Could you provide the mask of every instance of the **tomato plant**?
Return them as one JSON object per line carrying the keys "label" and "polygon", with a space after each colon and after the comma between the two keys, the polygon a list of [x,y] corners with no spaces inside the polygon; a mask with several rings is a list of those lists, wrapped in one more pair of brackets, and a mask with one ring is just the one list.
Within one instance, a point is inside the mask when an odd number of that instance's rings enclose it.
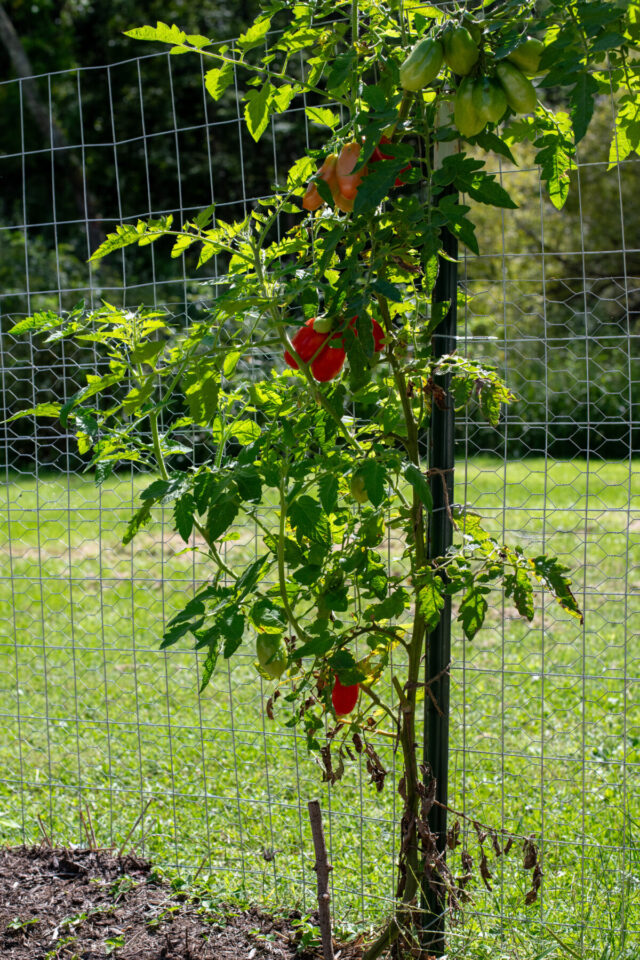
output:
{"label": "tomato plant", "polygon": [[[540,14],[533,4],[496,0],[481,21],[435,8],[362,0],[347,7],[301,0],[269,4],[233,49],[162,23],[129,31],[132,38],[169,43],[172,53],[191,53],[207,60],[206,88],[217,99],[245,71],[245,124],[256,142],[295,99],[327,133],[324,142],[305,152],[263,202],[231,222],[213,206],[175,227],[171,216],[120,225],[91,256],[94,261],[120,248],[171,240],[171,256],[197,256],[197,267],[218,256],[224,273],[204,320],[180,331],[162,310],[76,309],[65,315],[37,314],[15,325],[14,334],[35,331],[54,337],[90,337],[109,365],[66,402],[37,409],[73,428],[101,483],[118,464],[133,462],[154,472],[123,537],[126,544],[166,506],[187,548],[205,550],[212,574],[168,624],[160,647],[191,641],[203,655],[202,688],[208,684],[219,660],[228,660],[245,644],[255,641],[258,668],[274,685],[267,712],[303,729],[310,750],[318,752],[331,783],[346,773],[352,751],[365,752],[372,783],[381,790],[386,772],[375,747],[392,736],[403,761],[397,912],[366,954],[370,960],[399,939],[410,944],[416,925],[415,903],[436,887],[440,912],[460,907],[460,889],[446,856],[447,836],[433,836],[428,827],[428,798],[439,796],[416,756],[418,713],[425,705],[424,657],[450,598],[455,598],[462,632],[470,641],[480,629],[496,590],[527,620],[533,619],[535,589],[542,584],[574,618],[581,616],[564,567],[550,556],[530,556],[491,533],[475,512],[447,503],[453,545],[440,556],[429,555],[434,499],[444,479],[424,459],[437,409],[460,409],[475,403],[494,426],[513,397],[492,366],[454,351],[440,355],[433,337],[456,304],[435,295],[454,240],[476,255],[479,250],[470,208],[459,195],[505,210],[517,206],[482,158],[494,152],[513,161],[519,141],[531,140],[554,206],[563,207],[578,141],[584,136],[597,94],[620,98],[614,158],[637,149],[638,83],[628,68],[629,51],[638,40],[638,20],[622,4],[549,2]],[[261,535],[259,554],[248,563],[227,548],[234,523],[253,523]],[[388,529],[403,542],[401,562],[390,567],[383,547]],[[205,441],[209,455],[183,466],[194,431]],[[533,877],[530,899],[535,899],[541,875],[528,838],[521,838]],[[435,163],[434,144],[456,142],[460,148]],[[557,112],[544,105],[544,90],[556,86]],[[270,362],[255,363],[255,345],[269,351]],[[545,77],[535,86],[523,71]],[[605,48],[611,75],[600,68]]]}

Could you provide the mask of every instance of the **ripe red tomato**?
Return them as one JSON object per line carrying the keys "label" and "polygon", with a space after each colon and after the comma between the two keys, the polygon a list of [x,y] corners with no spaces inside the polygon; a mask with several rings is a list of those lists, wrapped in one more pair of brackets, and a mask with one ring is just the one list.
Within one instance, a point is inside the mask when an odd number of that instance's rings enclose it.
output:
{"label": "ripe red tomato", "polygon": [[336,675],[332,695],[332,701],[335,711],[338,716],[342,716],[351,712],[356,705],[359,693],[359,684],[343,686]]}
{"label": "ripe red tomato", "polygon": [[[326,382],[335,378],[341,370],[345,360],[346,354],[343,344],[343,339],[341,333],[321,332],[314,329],[315,318],[310,318],[306,323],[294,336],[291,341],[292,345],[302,360],[308,362],[317,353],[316,357],[311,364],[311,373],[318,382]],[[380,324],[374,318],[372,322],[375,352],[383,351],[385,333]],[[298,369],[298,363],[287,349],[284,354],[285,362],[294,369]],[[350,322],[350,326],[355,330],[356,316]]]}
{"label": "ripe red tomato", "polygon": [[[310,318],[291,340],[292,345],[302,360],[307,362],[320,350],[318,354],[311,364],[311,372],[315,379],[321,382],[326,382],[335,378],[342,368],[347,353],[339,344],[339,337],[326,332],[320,333],[314,330],[315,318]],[[289,351],[285,351],[284,357],[287,364],[294,369],[298,369],[298,364]],[[328,346],[329,340],[334,340],[338,341],[335,346]]]}

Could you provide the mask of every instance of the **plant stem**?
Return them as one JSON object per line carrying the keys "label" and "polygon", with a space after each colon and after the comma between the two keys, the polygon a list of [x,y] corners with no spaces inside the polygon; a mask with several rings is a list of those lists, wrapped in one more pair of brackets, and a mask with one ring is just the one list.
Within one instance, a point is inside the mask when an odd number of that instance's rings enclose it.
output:
{"label": "plant stem", "polygon": [[279,586],[280,594],[285,612],[290,623],[296,632],[298,639],[308,640],[307,635],[300,625],[291,607],[286,590],[286,577],[284,552],[286,521],[286,512],[285,470],[281,475],[279,487],[280,499],[280,510],[278,544],[278,549],[277,553]]}

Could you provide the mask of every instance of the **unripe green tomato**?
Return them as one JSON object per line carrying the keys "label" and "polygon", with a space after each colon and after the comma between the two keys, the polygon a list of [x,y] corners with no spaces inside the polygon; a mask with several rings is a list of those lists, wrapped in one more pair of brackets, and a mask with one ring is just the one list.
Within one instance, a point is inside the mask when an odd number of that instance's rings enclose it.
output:
{"label": "unripe green tomato", "polygon": [[474,82],[470,77],[465,77],[459,85],[454,102],[454,123],[463,137],[471,137],[480,133],[487,123],[480,117],[473,102]]}
{"label": "unripe green tomato", "polygon": [[366,489],[364,477],[357,472],[352,475],[350,483],[350,490],[351,494],[356,501],[360,503],[364,503],[368,501],[369,497]]}
{"label": "unripe green tomato", "polygon": [[531,76],[536,76],[540,71],[539,65],[541,56],[544,49],[544,44],[536,38],[528,37],[520,44],[505,58],[517,67],[525,74]]}
{"label": "unripe green tomato", "polygon": [[496,82],[487,77],[483,77],[474,82],[472,97],[473,105],[479,118],[487,122],[497,123],[507,110],[507,99],[502,87]]}
{"label": "unripe green tomato", "polygon": [[263,672],[273,679],[279,678],[286,668],[288,660],[288,653],[282,637],[266,634],[259,634],[256,641],[256,653],[258,661]]}
{"label": "unripe green tomato", "polygon": [[447,64],[454,74],[464,76],[468,74],[479,58],[479,50],[470,33],[463,25],[446,30],[443,36],[444,58]]}
{"label": "unripe green tomato", "polygon": [[428,38],[420,41],[416,44],[400,68],[400,80],[402,88],[407,91],[414,92],[421,90],[437,76],[442,66],[444,53],[442,45],[439,41]]}
{"label": "unripe green tomato", "polygon": [[529,79],[513,64],[503,61],[498,64],[496,72],[501,85],[505,93],[508,104],[515,112],[524,114],[533,112],[536,108],[537,100],[536,91]]}
{"label": "unripe green tomato", "polygon": [[482,25],[476,21],[469,15],[465,15],[463,18],[463,24],[469,32],[472,38],[476,44],[480,44],[483,32]]}

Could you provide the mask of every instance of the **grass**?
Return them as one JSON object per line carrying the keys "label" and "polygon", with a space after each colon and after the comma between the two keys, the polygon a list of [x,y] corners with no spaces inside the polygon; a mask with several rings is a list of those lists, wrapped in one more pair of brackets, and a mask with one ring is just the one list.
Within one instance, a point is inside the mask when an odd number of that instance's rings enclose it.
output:
{"label": "grass", "polygon": [[[384,915],[393,889],[397,796],[390,782],[381,795],[368,785],[366,770],[354,763],[341,783],[329,789],[299,736],[263,714],[268,691],[255,676],[251,647],[220,670],[201,699],[196,695],[198,663],[188,644],[163,654],[157,650],[163,623],[207,573],[203,558],[183,550],[167,525],[147,529],[128,548],[121,545],[122,532],[144,478],[119,479],[98,491],[87,478],[54,475],[40,480],[13,475],[7,483],[0,520],[0,840],[5,843],[36,842],[39,818],[56,843],[83,843],[88,815],[99,843],[120,845],[134,826],[129,844],[164,865],[206,877],[216,896],[314,909],[315,877],[305,801],[321,798],[334,867],[334,913],[343,929],[373,923]],[[472,906],[451,936],[451,956],[468,960],[537,960],[575,956],[597,960],[631,960],[640,934],[640,703],[639,699],[640,473],[625,463],[529,460],[510,464],[481,456],[458,466],[457,487],[494,528],[529,551],[558,555],[574,570],[574,587],[585,612],[585,627],[565,616],[552,599],[541,597],[533,624],[522,623],[498,595],[482,633],[469,645],[455,626],[451,730],[451,805],[485,822],[542,837],[544,883],[537,905],[525,908],[522,900],[530,878],[521,868],[519,851],[502,862],[488,849],[494,891],[476,889]],[[243,529],[227,549],[249,555],[257,548],[253,530]],[[384,764],[393,774],[394,756],[389,745],[381,747]],[[468,848],[477,860],[473,836]]]}

